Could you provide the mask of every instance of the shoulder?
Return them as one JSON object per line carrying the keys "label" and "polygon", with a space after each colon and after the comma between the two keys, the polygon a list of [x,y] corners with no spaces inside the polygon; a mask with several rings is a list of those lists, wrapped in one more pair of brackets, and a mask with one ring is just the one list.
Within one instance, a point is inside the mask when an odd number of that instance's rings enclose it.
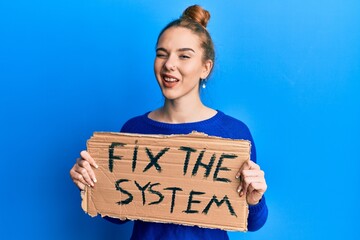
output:
{"label": "shoulder", "polygon": [[135,134],[135,128],[137,128],[142,125],[142,122],[143,124],[145,120],[146,122],[146,118],[149,112],[146,113],[132,118],[131,118],[125,122],[120,131],[123,132],[131,133],[134,132]]}
{"label": "shoulder", "polygon": [[223,129],[224,135],[233,139],[240,139],[247,140],[251,142],[251,160],[255,162],[257,161],[256,150],[253,138],[251,133],[247,125],[243,122],[242,121],[230,116],[220,112],[221,116],[221,121],[222,121],[219,127]]}
{"label": "shoulder", "polygon": [[220,122],[219,127],[223,129],[223,131],[227,131],[231,138],[238,139],[251,139],[251,136],[250,131],[247,125],[242,121],[226,114],[218,110],[219,114],[219,118]]}
{"label": "shoulder", "polygon": [[238,119],[228,115],[220,111],[218,111],[220,116],[221,116],[222,121],[225,123],[231,124],[232,125],[236,125],[236,126],[248,128],[246,124],[242,121]]}

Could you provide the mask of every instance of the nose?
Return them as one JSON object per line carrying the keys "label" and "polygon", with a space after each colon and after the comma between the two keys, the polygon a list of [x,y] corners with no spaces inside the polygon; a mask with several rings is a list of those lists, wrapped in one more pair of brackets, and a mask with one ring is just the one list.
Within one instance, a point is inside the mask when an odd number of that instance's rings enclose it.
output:
{"label": "nose", "polygon": [[176,60],[173,58],[175,57],[169,56],[166,60],[164,64],[164,66],[165,70],[170,71],[174,71],[176,68]]}

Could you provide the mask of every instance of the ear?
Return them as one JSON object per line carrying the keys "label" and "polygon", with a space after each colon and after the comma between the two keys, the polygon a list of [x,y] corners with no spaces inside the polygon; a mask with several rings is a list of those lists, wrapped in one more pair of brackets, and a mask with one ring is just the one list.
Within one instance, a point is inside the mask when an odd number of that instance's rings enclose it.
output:
{"label": "ear", "polygon": [[213,61],[209,59],[208,61],[207,59],[203,65],[203,69],[201,74],[201,78],[204,79],[206,79],[210,73],[213,67]]}

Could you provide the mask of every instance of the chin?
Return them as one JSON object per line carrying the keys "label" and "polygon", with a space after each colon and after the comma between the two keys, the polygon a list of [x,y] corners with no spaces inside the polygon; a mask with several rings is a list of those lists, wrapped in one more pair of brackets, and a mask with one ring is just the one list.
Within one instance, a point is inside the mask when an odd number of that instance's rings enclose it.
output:
{"label": "chin", "polygon": [[163,94],[165,93],[162,94],[165,99],[168,100],[175,100],[179,98],[180,97],[173,94]]}

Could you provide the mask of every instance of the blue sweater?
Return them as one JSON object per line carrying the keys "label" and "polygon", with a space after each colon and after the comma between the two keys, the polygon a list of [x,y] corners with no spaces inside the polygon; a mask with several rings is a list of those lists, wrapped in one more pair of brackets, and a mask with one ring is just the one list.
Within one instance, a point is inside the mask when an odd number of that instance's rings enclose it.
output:
{"label": "blue sweater", "polygon": [[[254,143],[248,127],[243,123],[236,119],[226,115],[220,111],[213,117],[203,121],[188,123],[174,124],[158,122],[148,118],[148,113],[131,119],[125,123],[120,132],[147,134],[187,134],[193,131],[202,132],[212,136],[235,139],[242,139],[251,141],[252,146],[251,151],[251,160],[256,162],[256,152]],[[134,223],[133,233],[131,239],[133,240],[178,239],[214,239],[219,240],[228,238],[227,232],[223,230],[202,228],[194,226],[186,226],[175,224],[145,222],[137,220]],[[248,231],[255,231],[259,229],[265,224],[268,214],[267,207],[264,196],[257,205],[249,206],[248,227]],[[107,218],[110,221],[116,223],[123,223],[115,219]]]}

